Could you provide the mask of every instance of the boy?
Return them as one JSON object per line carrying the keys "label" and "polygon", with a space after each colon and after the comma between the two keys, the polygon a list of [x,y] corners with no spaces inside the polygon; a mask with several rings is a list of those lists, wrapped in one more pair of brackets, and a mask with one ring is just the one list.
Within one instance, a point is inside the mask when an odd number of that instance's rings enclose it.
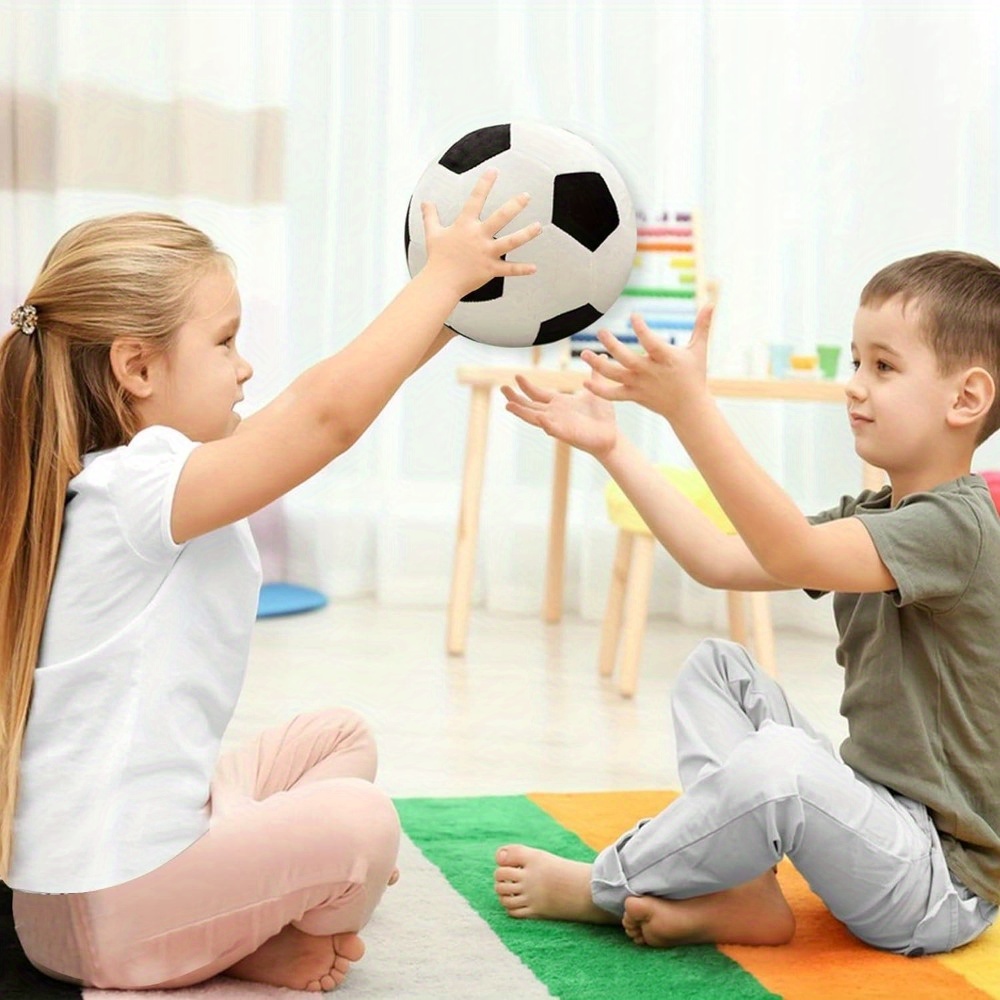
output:
{"label": "boy", "polygon": [[[498,849],[495,890],[510,916],[622,924],[633,942],[662,947],[698,942],[782,944],[794,933],[794,920],[773,870],[786,854],[833,913],[859,938],[878,948],[909,955],[949,951],[975,938],[994,921],[1000,901],[1000,673],[994,648],[1000,628],[1000,522],[984,481],[970,472],[973,452],[1000,424],[1000,268],[982,258],[958,252],[935,252],[899,261],[876,274],[862,291],[851,345],[854,373],[846,388],[848,414],[858,456],[887,472],[889,484],[807,519],[743,448],[706,389],[706,353],[711,310],[701,311],[689,348],[674,348],[659,342],[637,316],[634,323],[645,356],[629,350],[605,330],[599,338],[611,357],[583,354],[593,374],[576,397],[544,391],[519,378],[521,393],[505,387],[508,411],[596,457],[622,487],[654,534],[690,575],[708,586],[731,590],[805,589],[814,597],[833,590],[849,735],[837,754],[739,645],[705,641],[688,657],[672,698],[683,795],[662,813],[627,832],[588,866],[517,844]],[[611,401],[633,400],[666,418],[740,534],[726,537],[665,481],[616,428]]]}

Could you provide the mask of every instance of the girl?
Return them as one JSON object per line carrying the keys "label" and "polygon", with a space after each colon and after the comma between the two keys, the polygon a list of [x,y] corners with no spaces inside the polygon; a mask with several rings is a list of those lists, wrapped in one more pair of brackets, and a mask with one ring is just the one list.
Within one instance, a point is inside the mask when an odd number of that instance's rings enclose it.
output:
{"label": "girl", "polygon": [[350,345],[302,374],[272,403],[241,423],[234,409],[253,370],[235,346],[241,305],[229,260],[202,233],[167,215],[133,214],[97,219],[74,227],[56,243],[0,348],[0,874],[13,890],[17,932],[30,961],[48,975],[89,986],[122,989],[179,987],[220,974],[303,990],[332,989],[364,951],[359,931],[394,878],[399,824],[390,800],[373,786],[376,757],[372,737],[362,720],[344,709],[305,714],[219,761],[220,743],[240,691],[259,589],[259,563],[245,519],[321,469],[356,442],[403,381],[452,336],[442,325],[461,297],[497,275],[530,275],[535,266],[502,259],[538,233],[538,224],[495,238],[528,202],[522,195],[480,220],[496,172],[484,173],[454,225],[442,227],[433,206],[424,206],[429,263]]}

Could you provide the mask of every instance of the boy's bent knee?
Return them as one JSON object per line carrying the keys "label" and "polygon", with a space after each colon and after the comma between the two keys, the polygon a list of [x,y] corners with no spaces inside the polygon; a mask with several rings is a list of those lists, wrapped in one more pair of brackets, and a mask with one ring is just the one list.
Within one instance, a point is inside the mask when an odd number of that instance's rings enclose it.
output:
{"label": "boy's bent knee", "polygon": [[744,647],[732,641],[718,638],[710,638],[700,641],[684,661],[675,686],[675,698],[678,691],[689,685],[703,686],[706,682],[712,684],[725,684],[737,676],[750,677],[756,670],[755,664]]}

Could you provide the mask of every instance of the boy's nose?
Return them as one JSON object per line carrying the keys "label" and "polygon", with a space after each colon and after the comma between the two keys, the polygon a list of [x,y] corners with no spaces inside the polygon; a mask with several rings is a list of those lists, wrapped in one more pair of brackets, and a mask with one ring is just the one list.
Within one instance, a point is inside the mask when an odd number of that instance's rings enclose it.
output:
{"label": "boy's nose", "polygon": [[845,393],[848,399],[855,399],[862,398],[865,394],[865,390],[862,381],[860,380],[857,370],[847,379],[845,386]]}

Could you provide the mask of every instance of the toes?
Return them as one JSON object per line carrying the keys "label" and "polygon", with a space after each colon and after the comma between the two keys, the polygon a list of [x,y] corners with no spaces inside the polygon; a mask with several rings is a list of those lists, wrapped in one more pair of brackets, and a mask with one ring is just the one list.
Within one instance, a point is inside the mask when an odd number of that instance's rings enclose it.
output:
{"label": "toes", "polygon": [[524,876],[524,869],[517,867],[504,866],[496,868],[494,876],[495,881],[513,882]]}
{"label": "toes", "polygon": [[526,848],[522,845],[506,845],[499,848],[496,853],[495,858],[496,862],[500,865],[510,867],[519,868],[523,868],[526,858],[526,854],[532,850],[530,848]]}
{"label": "toes", "polygon": [[522,894],[510,894],[500,898],[500,903],[509,914],[518,911],[518,915],[527,915],[531,907],[530,900]]}
{"label": "toes", "polygon": [[361,938],[355,933],[344,933],[333,936],[333,946],[337,957],[346,959],[349,963],[360,960],[365,952],[365,945]]}

